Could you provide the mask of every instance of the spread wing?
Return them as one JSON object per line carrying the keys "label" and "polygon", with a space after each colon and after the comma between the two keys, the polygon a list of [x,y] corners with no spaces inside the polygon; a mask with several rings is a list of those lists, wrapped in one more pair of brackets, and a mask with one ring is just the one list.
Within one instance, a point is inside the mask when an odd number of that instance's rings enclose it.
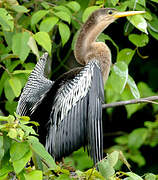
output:
{"label": "spread wing", "polygon": [[53,101],[49,124],[48,125],[49,128],[46,143],[46,147],[51,154],[57,159],[58,159],[69,154],[75,150],[88,143],[88,150],[95,163],[103,158],[103,144],[102,121],[102,101],[104,101],[104,92],[102,76],[98,62],[95,60],[88,63],[74,78],[65,80],[62,82],[55,95]]}
{"label": "spread wing", "polygon": [[45,66],[47,61],[48,53],[44,53],[42,57],[39,60],[31,74],[26,85],[25,86],[19,100],[16,112],[20,115],[22,116],[23,115],[31,116],[31,115],[36,109],[42,101],[42,100],[46,94],[50,89],[52,86],[53,82],[45,78],[44,75]]}

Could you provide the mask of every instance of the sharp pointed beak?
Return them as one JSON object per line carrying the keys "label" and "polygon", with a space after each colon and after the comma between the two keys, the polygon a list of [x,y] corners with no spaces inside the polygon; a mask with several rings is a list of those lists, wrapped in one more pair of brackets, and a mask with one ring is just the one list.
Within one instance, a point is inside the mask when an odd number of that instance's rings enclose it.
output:
{"label": "sharp pointed beak", "polygon": [[142,14],[146,12],[144,11],[129,11],[125,12],[118,12],[115,14],[114,15],[115,18],[126,17],[127,16],[131,16],[139,14]]}

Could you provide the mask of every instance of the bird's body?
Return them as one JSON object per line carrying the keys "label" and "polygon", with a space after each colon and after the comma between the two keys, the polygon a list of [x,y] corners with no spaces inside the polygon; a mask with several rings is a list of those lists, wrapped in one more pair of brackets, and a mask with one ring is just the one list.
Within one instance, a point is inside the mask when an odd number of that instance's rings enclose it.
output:
{"label": "bird's body", "polygon": [[44,70],[48,54],[46,53],[41,57],[32,73],[31,74],[18,103],[17,112],[20,115],[30,116],[32,120],[39,121],[40,125],[41,133],[47,139],[41,140],[46,145],[46,149],[57,159],[68,155],[82,146],[87,146],[88,151],[95,163],[103,158],[103,144],[102,121],[102,104],[104,101],[104,86],[110,70],[111,58],[111,54],[109,49],[103,42],[96,42],[97,36],[111,23],[118,17],[117,11],[113,9],[103,8],[92,14],[80,30],[76,44],[74,53],[77,61],[85,67],[83,67],[74,69],[62,75],[54,83],[44,77]]}

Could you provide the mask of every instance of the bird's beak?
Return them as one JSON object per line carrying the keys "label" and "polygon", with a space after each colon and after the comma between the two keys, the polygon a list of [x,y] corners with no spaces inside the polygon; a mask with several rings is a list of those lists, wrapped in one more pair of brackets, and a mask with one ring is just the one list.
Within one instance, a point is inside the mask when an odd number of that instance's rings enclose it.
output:
{"label": "bird's beak", "polygon": [[115,18],[126,17],[127,16],[131,16],[139,14],[142,14],[146,12],[144,11],[129,11],[125,12],[118,12],[115,14],[114,15]]}

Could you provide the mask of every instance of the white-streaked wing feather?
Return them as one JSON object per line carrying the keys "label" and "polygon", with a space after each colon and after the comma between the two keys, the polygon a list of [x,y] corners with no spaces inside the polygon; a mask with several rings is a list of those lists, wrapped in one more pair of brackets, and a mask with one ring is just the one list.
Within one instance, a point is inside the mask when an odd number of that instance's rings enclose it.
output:
{"label": "white-streaked wing feather", "polygon": [[44,53],[42,57],[39,60],[34,69],[29,77],[28,81],[24,88],[19,100],[16,112],[20,115],[22,116],[23,115],[31,116],[31,115],[42,101],[42,100],[47,92],[49,91],[52,86],[53,82],[44,77],[45,73],[44,75],[45,66],[47,61],[48,53]]}
{"label": "white-streaked wing feather", "polygon": [[102,124],[102,109],[101,105],[104,100],[104,92],[102,76],[98,62],[99,61],[93,60],[88,63],[73,79],[63,82],[59,89],[58,89],[54,100],[50,117],[49,128],[46,144],[46,147],[51,154],[57,159],[68,154],[77,149],[88,142],[88,149],[95,163],[101,159],[103,155],[103,151]]}

